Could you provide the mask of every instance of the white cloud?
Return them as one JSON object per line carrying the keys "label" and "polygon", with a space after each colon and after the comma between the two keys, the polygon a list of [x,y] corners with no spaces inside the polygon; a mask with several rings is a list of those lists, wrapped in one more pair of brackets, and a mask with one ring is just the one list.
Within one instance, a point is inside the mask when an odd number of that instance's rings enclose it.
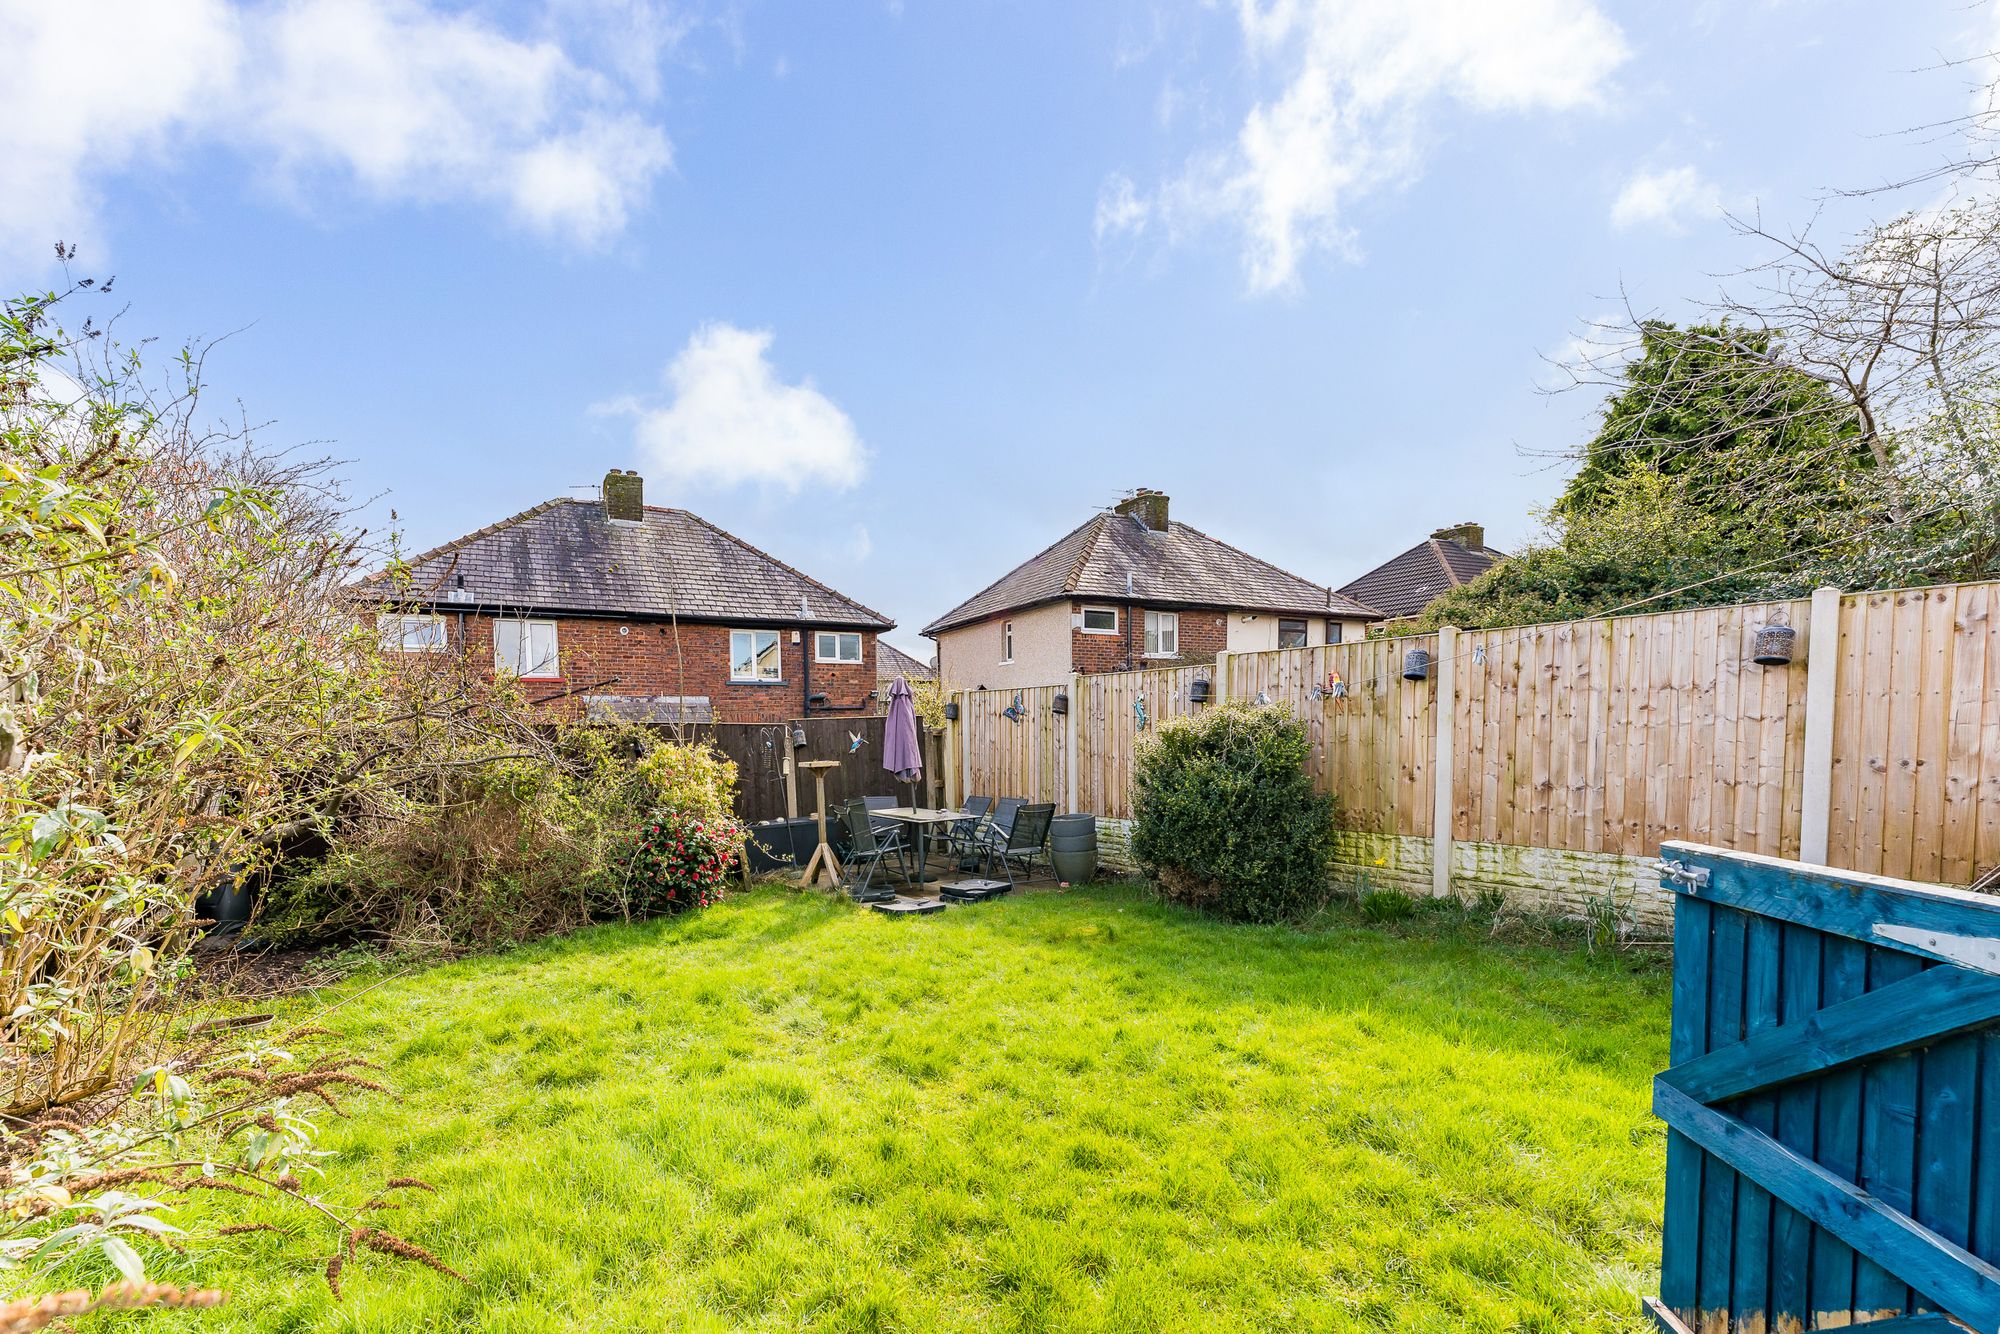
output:
{"label": "white cloud", "polygon": [[1122,233],[1137,233],[1143,231],[1152,209],[1151,203],[1140,196],[1133,181],[1122,173],[1114,173],[1101,187],[1095,216],[1094,233],[1100,241],[1111,235]]}
{"label": "white cloud", "polygon": [[[303,202],[327,186],[354,187],[380,201],[428,203],[463,200],[500,207],[515,223],[555,238],[594,246],[617,234],[671,156],[668,140],[641,112],[649,92],[635,62],[609,71],[578,63],[556,39],[514,36],[471,14],[433,8],[419,0],[296,0],[284,5],[254,5],[241,0],[71,0],[63,4],[0,4],[0,46],[25,84],[12,90],[8,150],[0,156],[0,263],[47,255],[54,239],[99,241],[104,181],[136,165],[170,165],[177,152],[208,144],[228,147]],[[636,22],[634,1],[616,7],[621,21]],[[578,20],[579,40],[601,30]]]}
{"label": "white cloud", "polygon": [[[636,418],[635,435],[650,472],[681,483],[733,486],[749,483],[796,492],[808,484],[847,489],[862,480],[868,453],[850,418],[807,379],[791,385],[780,381],[767,355],[774,337],[770,330],[748,330],[713,322],[698,329],[666,369],[665,379],[672,396],[663,406],[629,398],[606,406],[605,410],[630,413]],[[868,542],[864,531],[856,546]]]}
{"label": "white cloud", "polygon": [[1095,215],[1100,235],[1137,231],[1158,215],[1175,235],[1199,225],[1223,224],[1241,234],[1245,272],[1252,291],[1267,292],[1294,286],[1306,257],[1318,251],[1350,252],[1353,239],[1342,218],[1348,205],[1369,192],[1409,181],[1419,171],[1422,141],[1441,107],[1452,104],[1479,114],[1575,111],[1600,105],[1611,74],[1628,55],[1622,33],[1592,0],[1524,0],[1504,5],[1478,0],[1239,0],[1238,20],[1261,90],[1230,145],[1197,153],[1178,176],[1158,187],[1145,208],[1126,206],[1112,179]]}
{"label": "white cloud", "polygon": [[1620,228],[1652,226],[1683,233],[1690,223],[1713,220],[1725,207],[1720,190],[1691,165],[1639,172],[1626,182],[1610,207],[1611,223]]}

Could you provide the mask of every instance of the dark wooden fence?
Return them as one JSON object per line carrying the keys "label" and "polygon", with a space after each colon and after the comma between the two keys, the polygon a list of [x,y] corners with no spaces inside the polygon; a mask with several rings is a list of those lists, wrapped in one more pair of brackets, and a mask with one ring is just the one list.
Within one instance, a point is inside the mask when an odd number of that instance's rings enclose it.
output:
{"label": "dark wooden fence", "polygon": [[[737,814],[748,823],[784,817],[787,813],[785,760],[838,760],[841,768],[825,773],[828,806],[857,797],[886,795],[907,798],[909,788],[895,782],[882,766],[885,717],[850,713],[775,724],[717,724],[709,729],[717,746],[739,766]],[[815,798],[811,775],[801,772],[796,793],[798,814],[811,815]],[[932,737],[925,778],[930,779],[941,773],[941,739]],[[791,737],[794,728],[803,728],[807,745],[794,751]]]}
{"label": "dark wooden fence", "polygon": [[1671,841],[1663,846],[1663,883],[1677,894],[1670,1068],[1656,1079],[1654,1109],[1669,1126],[1661,1297],[1647,1304],[1658,1325],[1669,1331],[1803,1330],[1860,1325],[1885,1331],[2000,1331],[2000,991],[2000,899]]}

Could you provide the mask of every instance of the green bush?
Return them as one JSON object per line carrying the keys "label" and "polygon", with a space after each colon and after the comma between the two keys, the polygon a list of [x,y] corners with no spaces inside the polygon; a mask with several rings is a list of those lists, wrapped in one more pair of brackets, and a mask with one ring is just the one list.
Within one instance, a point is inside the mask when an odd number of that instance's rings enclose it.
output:
{"label": "green bush", "polygon": [[1135,766],[1134,855],[1165,897],[1235,920],[1266,922],[1298,919],[1326,902],[1334,849],[1333,798],[1314,792],[1307,766],[1310,744],[1304,724],[1284,709],[1225,703],[1196,716],[1165,722],[1142,743]]}
{"label": "green bush", "polygon": [[640,915],[668,915],[704,908],[718,900],[737,863],[747,832],[730,814],[703,816],[679,810],[666,810],[639,832],[627,893],[633,913]]}
{"label": "green bush", "polygon": [[640,731],[571,723],[555,729],[552,764],[536,759],[503,760],[463,771],[388,818],[355,822],[337,832],[324,856],[288,868],[267,890],[252,934],[269,944],[300,945],[360,938],[405,948],[476,946],[566,932],[594,921],[680,910],[720,884],[687,870],[671,872],[650,844],[653,828],[686,822],[732,866],[746,836],[731,813],[736,766],[706,743],[663,741]]}

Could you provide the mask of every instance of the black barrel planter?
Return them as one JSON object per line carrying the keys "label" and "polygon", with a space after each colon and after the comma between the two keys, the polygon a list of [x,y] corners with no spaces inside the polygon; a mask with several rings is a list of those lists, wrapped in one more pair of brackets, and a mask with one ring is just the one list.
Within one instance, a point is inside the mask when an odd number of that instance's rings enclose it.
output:
{"label": "black barrel planter", "polygon": [[1091,879],[1097,874],[1098,848],[1096,817],[1090,814],[1057,815],[1051,822],[1049,838],[1051,865],[1058,879],[1070,883],[1082,883]]}

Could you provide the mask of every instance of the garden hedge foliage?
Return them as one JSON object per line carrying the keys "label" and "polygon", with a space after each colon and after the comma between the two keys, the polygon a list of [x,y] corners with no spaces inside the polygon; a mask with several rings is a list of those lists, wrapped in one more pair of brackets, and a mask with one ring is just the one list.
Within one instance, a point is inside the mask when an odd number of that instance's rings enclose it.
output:
{"label": "garden hedge foliage", "polygon": [[1314,791],[1307,765],[1311,745],[1303,723],[1283,708],[1232,703],[1162,724],[1143,741],[1135,764],[1134,855],[1165,897],[1235,920],[1265,922],[1296,920],[1322,905],[1331,893],[1329,878],[1334,848],[1334,799]]}

